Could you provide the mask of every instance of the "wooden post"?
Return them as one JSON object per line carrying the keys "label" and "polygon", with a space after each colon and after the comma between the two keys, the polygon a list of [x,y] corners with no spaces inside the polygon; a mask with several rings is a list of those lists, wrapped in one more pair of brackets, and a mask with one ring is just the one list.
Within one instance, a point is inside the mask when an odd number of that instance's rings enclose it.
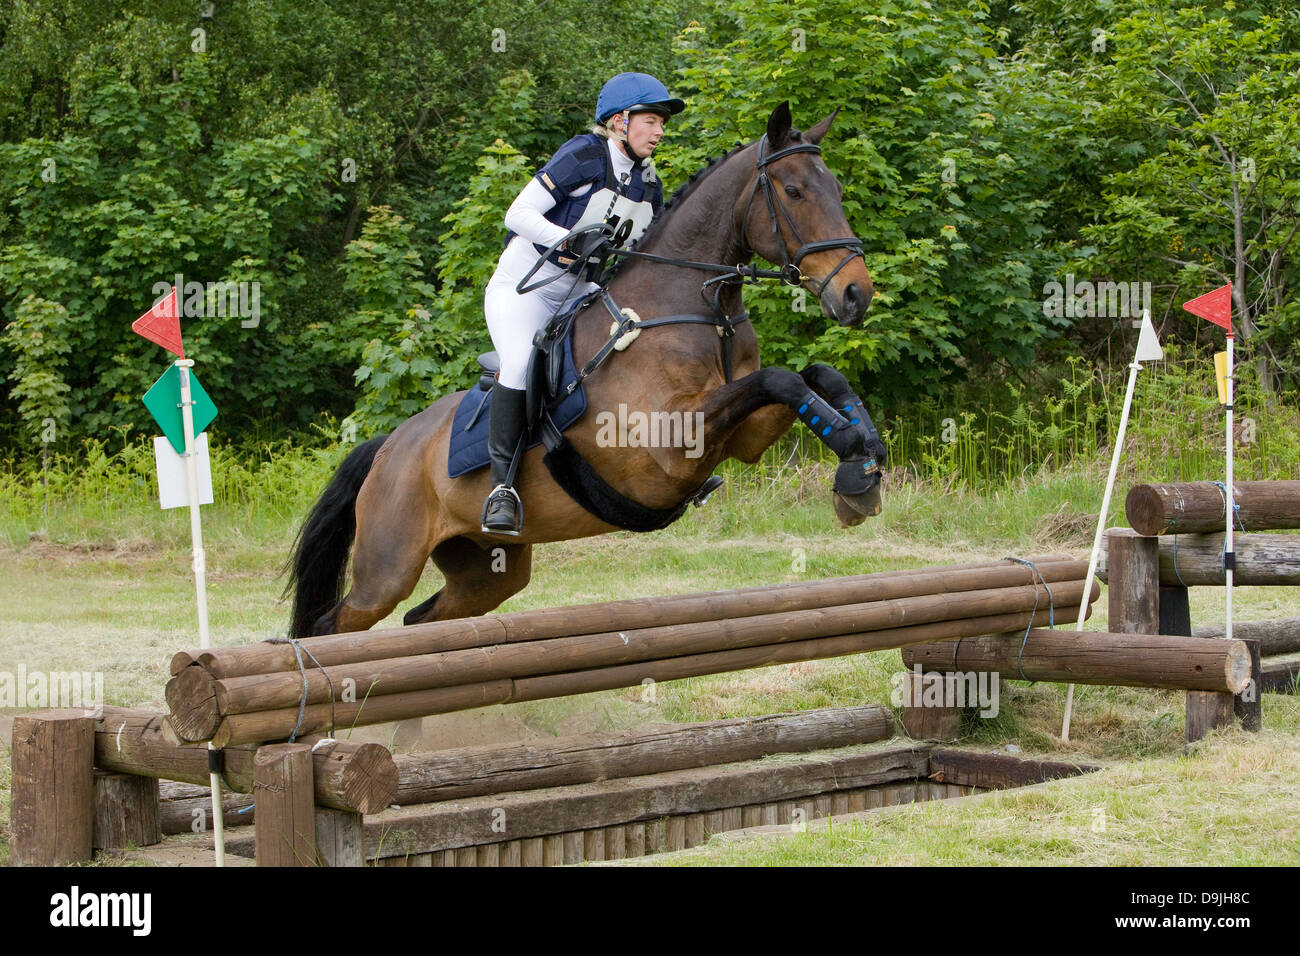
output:
{"label": "wooden post", "polygon": [[1202,739],[1211,730],[1232,724],[1234,717],[1234,695],[1222,693],[1192,691],[1187,694],[1186,710],[1185,739],[1189,743]]}
{"label": "wooden post", "polygon": [[255,855],[257,866],[312,866],[318,864],[313,793],[313,767],[310,743],[271,744],[259,748],[253,759],[255,818]]}
{"label": "wooden post", "polygon": [[321,865],[329,867],[360,867],[364,865],[364,831],[362,814],[325,808],[317,808],[315,812],[315,837]]}
{"label": "wooden post", "polygon": [[1159,634],[1159,538],[1140,536],[1130,529],[1113,528],[1108,531],[1108,631],[1115,633],[1136,633]]}
{"label": "wooden post", "polygon": [[1255,732],[1262,730],[1261,679],[1261,664],[1260,643],[1258,639],[1242,639],[1242,643],[1247,645],[1251,660],[1251,681],[1248,687],[1234,697],[1234,712],[1244,730]]}
{"label": "wooden post", "polygon": [[1159,589],[1159,633],[1163,635],[1192,636],[1192,631],[1190,617],[1189,588],[1176,585],[1161,585]]}
{"label": "wooden post", "polygon": [[93,844],[95,849],[122,850],[130,846],[148,846],[161,842],[162,837],[159,786],[157,779],[95,770],[94,775],[94,813]]}
{"label": "wooden post", "polygon": [[20,866],[58,866],[91,860],[93,849],[94,800],[93,791],[94,719],[80,709],[57,709],[15,716],[12,731],[12,788],[11,825],[13,861]]}
{"label": "wooden post", "polygon": [[[900,710],[900,723],[911,738],[919,740],[952,740],[960,736],[961,714],[957,706],[943,706],[941,701],[956,699],[948,695],[954,676],[946,674],[921,674],[909,672],[904,675],[904,691],[903,704]],[[928,686],[930,698],[938,698],[927,705],[926,690]]]}

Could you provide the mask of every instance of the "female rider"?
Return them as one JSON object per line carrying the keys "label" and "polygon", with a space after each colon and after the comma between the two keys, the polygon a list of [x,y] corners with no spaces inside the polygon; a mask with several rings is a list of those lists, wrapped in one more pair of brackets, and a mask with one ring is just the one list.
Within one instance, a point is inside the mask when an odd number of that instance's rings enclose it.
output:
{"label": "female rider", "polygon": [[[524,188],[506,213],[507,244],[485,293],[485,312],[490,334],[501,364],[491,395],[489,451],[492,489],[484,505],[482,531],[517,536],[523,523],[520,498],[507,481],[510,464],[525,427],[525,376],[535,332],[597,288],[583,262],[586,256],[598,261],[609,248],[621,246],[638,238],[662,207],[662,188],[650,158],[663,134],[665,120],[684,109],[683,100],[671,98],[663,83],[645,73],[622,73],[605,82],[597,101],[594,128],[567,141]],[[608,229],[576,238],[576,249],[566,243],[539,268],[530,284],[569,275],[519,295],[515,288],[546,250],[575,230],[605,222]]]}

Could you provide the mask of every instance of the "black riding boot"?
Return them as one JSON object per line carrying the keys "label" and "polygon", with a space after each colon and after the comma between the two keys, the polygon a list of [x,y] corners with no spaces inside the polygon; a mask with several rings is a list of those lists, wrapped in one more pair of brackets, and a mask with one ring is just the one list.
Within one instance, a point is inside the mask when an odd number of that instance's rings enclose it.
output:
{"label": "black riding boot", "polygon": [[482,531],[516,536],[522,526],[522,503],[508,482],[510,465],[525,427],[525,391],[505,387],[496,382],[493,386],[491,400],[489,446],[492,489],[485,502],[482,520]]}

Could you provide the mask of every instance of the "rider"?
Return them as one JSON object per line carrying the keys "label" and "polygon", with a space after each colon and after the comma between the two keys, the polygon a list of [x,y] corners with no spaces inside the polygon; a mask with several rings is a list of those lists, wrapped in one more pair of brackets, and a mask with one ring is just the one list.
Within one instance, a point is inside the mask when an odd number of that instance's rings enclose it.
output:
{"label": "rider", "polygon": [[[604,84],[596,103],[595,126],[565,143],[522,190],[506,213],[507,244],[485,293],[485,313],[500,367],[491,395],[489,451],[492,489],[485,503],[482,531],[517,535],[523,514],[518,496],[508,482],[510,464],[525,427],[525,376],[535,333],[596,288],[591,263],[599,263],[610,249],[637,239],[662,207],[662,187],[650,158],[663,134],[665,120],[684,109],[683,100],[671,98],[663,83],[646,73],[621,73]],[[536,272],[529,285],[570,274],[522,295],[515,288],[547,249],[578,229],[603,223],[607,226],[565,243]]]}

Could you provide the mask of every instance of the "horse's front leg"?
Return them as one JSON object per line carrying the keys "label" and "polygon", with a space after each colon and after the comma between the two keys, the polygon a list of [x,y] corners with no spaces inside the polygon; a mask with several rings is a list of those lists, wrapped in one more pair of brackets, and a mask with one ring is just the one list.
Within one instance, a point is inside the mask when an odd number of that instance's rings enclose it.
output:
{"label": "horse's front leg", "polygon": [[880,513],[880,463],[886,451],[859,400],[852,392],[843,376],[826,366],[812,366],[799,374],[781,368],[762,368],[711,393],[704,404],[705,439],[711,447],[719,447],[713,442],[724,443],[729,455],[753,461],[788,428],[794,418],[801,420],[841,459],[836,473],[834,505],[838,518],[846,525],[857,525],[866,517]]}

